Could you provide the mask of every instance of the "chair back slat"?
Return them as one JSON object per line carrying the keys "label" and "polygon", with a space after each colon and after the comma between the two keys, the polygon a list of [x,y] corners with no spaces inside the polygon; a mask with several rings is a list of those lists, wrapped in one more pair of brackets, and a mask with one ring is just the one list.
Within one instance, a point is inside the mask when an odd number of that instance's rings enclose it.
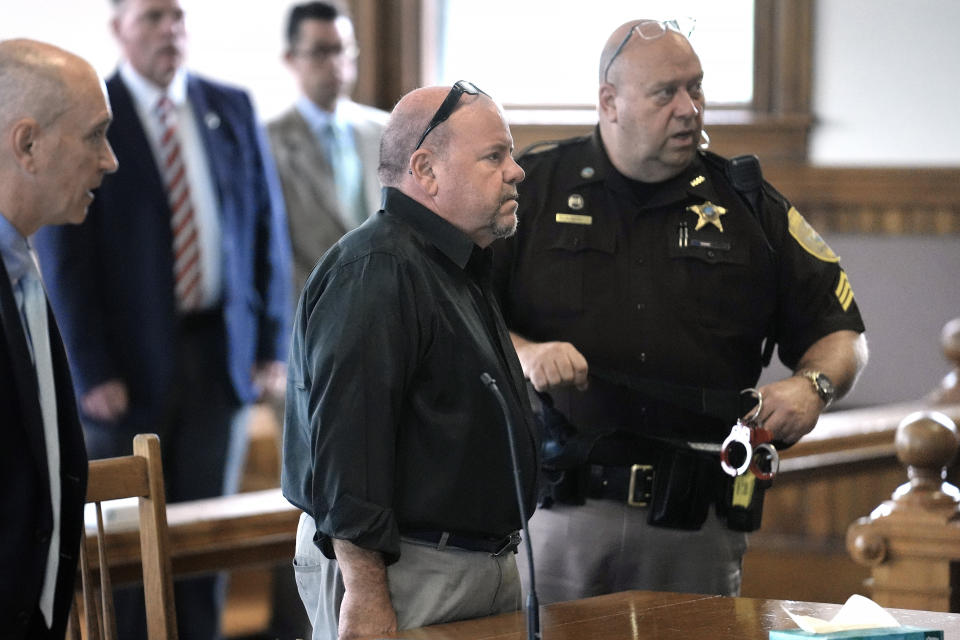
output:
{"label": "chair back slat", "polygon": [[[95,503],[96,519],[96,567],[91,567],[91,552],[85,528],[81,539],[80,568],[81,578],[70,619],[67,636],[69,640],[116,640],[117,634],[112,585],[109,568],[109,545],[105,531],[101,501],[137,497],[139,504],[138,514],[141,560],[147,620],[147,640],[177,640],[177,636],[166,507],[159,439],[155,434],[138,434],[134,439],[134,455],[91,461],[89,465],[87,503]],[[95,573],[99,574],[99,581],[93,577]]]}
{"label": "chair back slat", "polygon": [[89,476],[86,502],[91,503],[100,502],[129,497],[140,497],[148,495],[150,491],[147,466],[147,461],[141,456],[134,455],[106,459],[92,460],[89,464]]}

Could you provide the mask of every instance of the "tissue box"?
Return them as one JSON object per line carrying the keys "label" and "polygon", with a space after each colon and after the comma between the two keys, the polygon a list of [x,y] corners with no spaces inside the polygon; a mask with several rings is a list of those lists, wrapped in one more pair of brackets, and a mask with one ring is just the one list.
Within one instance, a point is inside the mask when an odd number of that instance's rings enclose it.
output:
{"label": "tissue box", "polygon": [[808,638],[820,640],[938,640],[944,640],[944,634],[942,630],[936,630],[907,626],[893,627],[866,629],[856,629],[819,634],[807,632],[800,629],[774,630],[769,631],[769,640],[797,640],[801,638]]}

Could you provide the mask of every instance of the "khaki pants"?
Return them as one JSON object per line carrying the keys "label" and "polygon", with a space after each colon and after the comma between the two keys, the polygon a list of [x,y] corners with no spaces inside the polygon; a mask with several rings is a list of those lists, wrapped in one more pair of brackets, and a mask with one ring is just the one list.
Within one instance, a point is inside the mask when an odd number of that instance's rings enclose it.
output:
{"label": "khaki pants", "polygon": [[[726,595],[737,595],[740,589],[742,560],[747,544],[747,534],[728,530],[711,511],[703,527],[697,531],[653,527],[647,524],[647,510],[611,500],[588,499],[584,506],[557,504],[548,509],[538,509],[528,523],[533,551],[538,597],[541,605],[633,589]],[[518,561],[526,567],[525,547],[521,546]]]}
{"label": "khaki pants", "polygon": [[[418,541],[402,539],[400,559],[386,569],[391,600],[397,614],[399,630],[514,611],[520,609],[521,589],[515,554],[508,553],[496,558],[485,552],[466,551],[449,547],[441,550]],[[336,640],[340,603],[345,592],[337,561],[326,558],[313,542],[315,527],[313,519],[302,513],[299,524],[294,562],[294,569],[299,592],[313,627],[312,640]]]}

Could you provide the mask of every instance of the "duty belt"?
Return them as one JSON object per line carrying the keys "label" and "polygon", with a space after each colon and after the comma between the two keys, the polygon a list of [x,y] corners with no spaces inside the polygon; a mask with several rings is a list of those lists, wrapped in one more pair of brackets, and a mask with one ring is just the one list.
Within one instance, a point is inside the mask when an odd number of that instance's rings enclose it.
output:
{"label": "duty belt", "polygon": [[655,469],[654,465],[648,464],[634,464],[629,467],[590,465],[590,474],[588,496],[597,499],[611,499],[622,501],[633,507],[647,507],[652,498]]}

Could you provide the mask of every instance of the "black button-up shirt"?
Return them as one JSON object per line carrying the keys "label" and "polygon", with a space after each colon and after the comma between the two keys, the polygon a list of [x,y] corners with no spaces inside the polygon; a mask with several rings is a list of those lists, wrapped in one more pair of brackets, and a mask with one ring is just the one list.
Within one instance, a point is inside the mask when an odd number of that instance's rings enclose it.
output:
{"label": "black button-up shirt", "polygon": [[537,446],[533,418],[524,394],[522,372],[490,286],[491,251],[478,248],[467,235],[396,189],[387,188],[384,209],[338,243],[322,259],[309,278],[297,308],[290,357],[284,433],[283,491],[288,500],[315,518],[320,548],[332,558],[331,538],[345,539],[367,549],[382,551],[388,563],[399,557],[399,539],[402,531],[448,531],[464,535],[499,538],[521,527],[513,484],[507,433],[498,401],[481,382],[483,372],[495,377],[513,416],[521,474],[528,512],[532,512],[535,496]]}

